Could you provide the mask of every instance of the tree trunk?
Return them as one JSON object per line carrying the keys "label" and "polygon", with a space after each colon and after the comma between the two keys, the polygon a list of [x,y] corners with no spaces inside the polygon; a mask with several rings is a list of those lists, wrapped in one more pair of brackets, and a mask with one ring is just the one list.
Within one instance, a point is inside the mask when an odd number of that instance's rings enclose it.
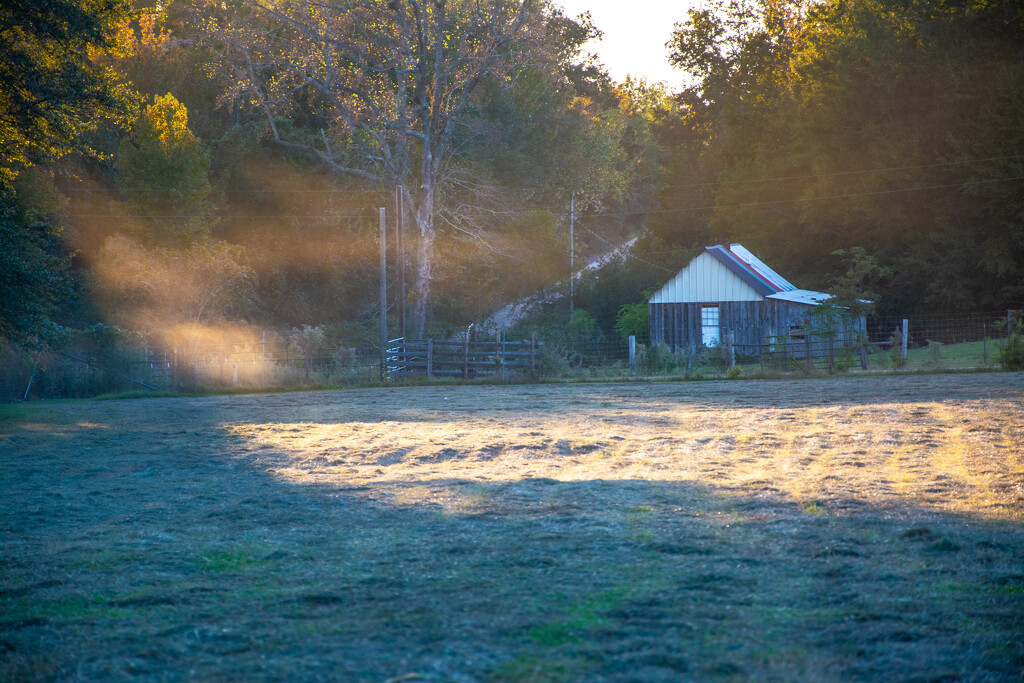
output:
{"label": "tree trunk", "polygon": [[423,179],[423,183],[420,188],[416,213],[416,221],[418,233],[416,277],[414,283],[415,296],[411,318],[413,336],[418,339],[424,339],[427,311],[430,298],[435,234],[433,204],[433,178],[428,177]]}

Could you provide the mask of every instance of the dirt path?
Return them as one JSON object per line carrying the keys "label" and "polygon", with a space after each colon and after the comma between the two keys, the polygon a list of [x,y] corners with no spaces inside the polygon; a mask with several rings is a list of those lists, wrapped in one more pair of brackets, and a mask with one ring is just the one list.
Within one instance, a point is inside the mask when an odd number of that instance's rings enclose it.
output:
{"label": "dirt path", "polygon": [[0,422],[0,678],[7,680],[120,678],[234,680],[254,678],[429,681],[836,680],[1021,680],[1024,657],[1024,375],[1003,373],[804,381],[443,387],[40,405],[19,423]]}

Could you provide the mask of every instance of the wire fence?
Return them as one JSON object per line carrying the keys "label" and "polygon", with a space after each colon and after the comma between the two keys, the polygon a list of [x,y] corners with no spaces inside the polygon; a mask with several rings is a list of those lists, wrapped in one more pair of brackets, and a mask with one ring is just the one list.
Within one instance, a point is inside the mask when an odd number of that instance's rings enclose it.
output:
{"label": "wire fence", "polygon": [[1011,333],[1021,334],[1023,311],[938,316],[874,317],[867,319],[867,335],[826,338],[809,334],[767,339],[760,345],[724,344],[714,347],[671,348],[636,340],[631,353],[629,340],[594,337],[545,342],[538,334],[526,340],[505,339],[441,340],[393,340],[384,351],[377,344],[359,344],[290,331],[234,343],[169,346],[148,342],[139,335],[97,340],[96,335],[71,339],[59,348],[33,352],[8,345],[0,348],[0,401],[84,397],[123,392],[269,391],[302,388],[368,386],[385,382],[450,380],[521,381],[595,378],[785,376],[845,373],[995,369]]}

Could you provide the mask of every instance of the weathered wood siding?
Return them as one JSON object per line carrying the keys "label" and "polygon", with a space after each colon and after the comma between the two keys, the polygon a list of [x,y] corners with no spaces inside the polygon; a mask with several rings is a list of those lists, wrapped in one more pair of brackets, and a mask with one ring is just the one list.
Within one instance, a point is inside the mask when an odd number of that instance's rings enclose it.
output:
{"label": "weathered wood siding", "polygon": [[702,344],[701,309],[705,306],[717,306],[719,310],[719,338],[723,339],[726,332],[732,334],[734,344],[760,344],[764,333],[766,309],[763,301],[715,301],[703,303],[649,303],[651,343],[665,343],[675,350]]}
{"label": "weathered wood siding", "polygon": [[[726,332],[731,333],[734,344],[740,346],[755,346],[785,341],[794,330],[804,331],[811,320],[812,306],[798,303],[767,299],[763,301],[732,302],[728,301],[712,301],[701,303],[649,303],[651,344],[665,343],[674,350],[685,349],[702,343],[701,310],[702,306],[719,306],[719,338],[723,339]],[[864,318],[840,324],[839,339],[851,339],[864,327]],[[812,334],[811,341],[817,340]]]}

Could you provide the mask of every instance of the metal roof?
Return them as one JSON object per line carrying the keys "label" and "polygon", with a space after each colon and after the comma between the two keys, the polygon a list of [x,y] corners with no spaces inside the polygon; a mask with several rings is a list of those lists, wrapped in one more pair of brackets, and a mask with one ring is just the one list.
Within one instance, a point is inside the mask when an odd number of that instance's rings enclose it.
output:
{"label": "metal roof", "polygon": [[796,291],[797,288],[765,264],[740,244],[706,246],[706,251],[759,293],[765,297],[785,291]]}
{"label": "metal roof", "polygon": [[833,297],[829,294],[810,290],[795,290],[791,291],[781,292],[771,295],[769,295],[765,298],[785,301],[802,304],[815,305],[822,303]]}
{"label": "metal roof", "polygon": [[[766,298],[813,306],[832,298],[829,294],[808,290],[799,289],[768,266],[740,244],[707,246],[705,252],[710,261],[702,253],[650,298],[650,303],[665,303],[762,300]],[[734,285],[729,285],[730,278],[722,277],[727,272],[735,276]],[[708,264],[718,264],[709,270]]]}

